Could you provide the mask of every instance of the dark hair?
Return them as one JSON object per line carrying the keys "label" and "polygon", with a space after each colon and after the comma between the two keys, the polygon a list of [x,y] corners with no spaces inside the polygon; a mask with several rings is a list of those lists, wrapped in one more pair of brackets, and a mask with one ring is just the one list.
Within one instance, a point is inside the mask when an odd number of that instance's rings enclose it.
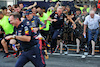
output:
{"label": "dark hair", "polygon": [[36,10],[38,8],[42,8],[40,6],[36,6]]}
{"label": "dark hair", "polygon": [[76,11],[82,11],[80,9],[76,9]]}
{"label": "dark hair", "polygon": [[87,13],[86,9],[83,9],[83,13],[85,10]]}
{"label": "dark hair", "polygon": [[4,6],[0,8],[3,10],[8,9]]}
{"label": "dark hair", "polygon": [[18,4],[24,4],[22,2]]}
{"label": "dark hair", "polygon": [[92,8],[96,8],[96,5],[93,5]]}
{"label": "dark hair", "polygon": [[41,7],[41,9],[47,9],[45,7]]}
{"label": "dark hair", "polygon": [[30,9],[37,8],[35,6]]}
{"label": "dark hair", "polygon": [[16,20],[18,18],[21,22],[21,15],[19,13],[15,12],[13,13],[11,13],[10,16],[13,16]]}
{"label": "dark hair", "polygon": [[19,5],[14,5],[14,9],[15,8],[19,7]]}
{"label": "dark hair", "polygon": [[8,5],[8,7],[11,7],[11,5]]}

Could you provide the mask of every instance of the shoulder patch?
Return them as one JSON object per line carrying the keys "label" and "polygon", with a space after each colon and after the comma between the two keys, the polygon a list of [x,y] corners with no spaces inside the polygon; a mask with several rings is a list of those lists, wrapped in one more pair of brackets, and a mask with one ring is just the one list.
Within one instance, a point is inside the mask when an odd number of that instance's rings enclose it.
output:
{"label": "shoulder patch", "polygon": [[34,22],[33,20],[32,23]]}
{"label": "shoulder patch", "polygon": [[25,31],[25,35],[29,35],[29,31],[27,31],[29,30]]}

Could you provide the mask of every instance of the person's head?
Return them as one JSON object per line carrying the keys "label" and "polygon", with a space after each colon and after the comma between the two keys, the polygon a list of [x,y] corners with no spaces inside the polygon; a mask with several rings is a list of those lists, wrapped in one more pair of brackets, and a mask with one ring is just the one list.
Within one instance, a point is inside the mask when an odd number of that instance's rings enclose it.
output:
{"label": "person's head", "polygon": [[26,9],[26,14],[25,14],[27,19],[30,20],[33,18],[33,13],[32,15],[31,9],[27,10]]}
{"label": "person's head", "polygon": [[23,13],[26,13],[27,7],[24,7],[22,10]]}
{"label": "person's head", "polygon": [[60,5],[57,9],[57,14],[60,15],[62,14],[63,10],[61,6]]}
{"label": "person's head", "polygon": [[42,7],[42,11],[45,12],[46,12],[46,8],[44,7]]}
{"label": "person's head", "polygon": [[37,6],[37,12],[42,9],[41,8],[40,6]]}
{"label": "person's head", "polygon": [[41,17],[43,16],[43,10],[41,9],[39,9],[38,12]]}
{"label": "person's head", "polygon": [[8,14],[7,13],[7,8],[5,6],[1,7],[2,10],[4,15]]}
{"label": "person's head", "polygon": [[76,15],[79,15],[81,13],[80,9],[76,9]]}
{"label": "person's head", "polygon": [[95,18],[94,17],[95,12],[92,10],[91,9],[90,13],[89,13],[91,18]]}
{"label": "person's head", "polygon": [[19,5],[15,5],[14,8],[15,13],[16,12],[20,12],[21,9],[20,9]]}
{"label": "person's head", "polygon": [[68,4],[65,9],[67,10],[68,13],[70,10],[70,6]]}
{"label": "person's head", "polygon": [[15,12],[11,14],[10,15],[9,19],[10,23],[11,24],[16,27],[18,27],[18,26],[21,22],[21,15],[19,13]]}
{"label": "person's head", "polygon": [[83,9],[83,14],[86,15],[87,13],[86,9]]}
{"label": "person's head", "polygon": [[88,6],[87,5],[83,5],[83,6],[86,10]]}
{"label": "person's head", "polygon": [[8,9],[11,10],[12,9],[11,5],[8,5]]}
{"label": "person's head", "polygon": [[23,3],[19,3],[20,10],[21,9],[24,7]]}
{"label": "person's head", "polygon": [[15,9],[15,3],[12,7],[12,9]]}
{"label": "person's head", "polygon": [[96,13],[97,10],[96,5],[93,5],[92,7],[92,11],[93,9]]}
{"label": "person's head", "polygon": [[2,10],[0,10],[0,19],[2,19],[4,15],[3,14]]}
{"label": "person's head", "polygon": [[37,10],[36,11],[36,7],[32,7],[31,9],[33,14],[36,14]]}
{"label": "person's head", "polygon": [[63,12],[65,9],[65,5],[62,5]]}

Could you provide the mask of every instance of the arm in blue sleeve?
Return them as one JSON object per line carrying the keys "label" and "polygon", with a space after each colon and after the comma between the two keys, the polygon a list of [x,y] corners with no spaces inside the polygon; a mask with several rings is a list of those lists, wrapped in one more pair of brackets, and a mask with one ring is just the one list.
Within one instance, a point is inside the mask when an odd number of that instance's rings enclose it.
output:
{"label": "arm in blue sleeve", "polygon": [[38,18],[37,17],[38,23],[42,26],[38,28],[40,29],[38,30],[44,29],[42,28],[46,28],[46,25]]}

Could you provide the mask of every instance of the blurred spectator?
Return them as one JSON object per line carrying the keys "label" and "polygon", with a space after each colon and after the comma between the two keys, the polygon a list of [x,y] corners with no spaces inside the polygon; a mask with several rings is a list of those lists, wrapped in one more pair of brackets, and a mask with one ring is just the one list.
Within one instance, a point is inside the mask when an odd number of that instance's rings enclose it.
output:
{"label": "blurred spectator", "polygon": [[11,5],[8,5],[8,9],[7,12],[11,13],[12,12],[12,8]]}
{"label": "blurred spectator", "polygon": [[36,15],[37,11],[36,7],[33,7],[31,8],[33,16],[38,16]]}
{"label": "blurred spectator", "polygon": [[83,5],[83,7],[82,7],[75,5],[75,8],[77,8],[81,10],[81,13],[83,13],[83,9],[87,9],[86,10],[89,14],[89,9],[91,9],[87,6],[89,5]]}
{"label": "blurred spectator", "polygon": [[23,3],[19,3],[19,6],[21,10],[25,7],[24,6]]}
{"label": "blurred spectator", "polygon": [[4,5],[3,7],[1,7],[3,14],[3,15],[7,15],[7,9]]}
{"label": "blurred spectator", "polygon": [[46,13],[46,8],[44,7],[42,7],[42,11]]}
{"label": "blurred spectator", "polygon": [[[9,35],[10,35],[14,32],[13,27],[9,22],[9,16],[2,15],[4,14],[2,13],[4,12],[0,11],[0,25],[3,29],[6,36]],[[6,40],[4,37],[4,40],[3,38],[1,42],[4,48],[5,53],[4,57],[8,57],[9,53],[8,54],[8,49],[7,45],[9,42],[9,40]]]}
{"label": "blurred spectator", "polygon": [[19,5],[15,5],[14,8],[14,12],[16,12],[20,13],[20,14],[22,18],[22,13]]}
{"label": "blurred spectator", "polygon": [[[45,37],[45,39],[46,39],[49,32],[49,22],[47,20],[48,17],[46,13],[42,11],[44,10],[42,9],[38,10],[39,14],[38,12],[37,14],[42,22],[46,25],[46,28],[45,28],[40,31],[43,37]],[[41,26],[40,25],[40,27],[41,27]]]}
{"label": "blurred spectator", "polygon": [[96,11],[94,12],[97,14],[98,14],[96,5],[93,5],[90,10]]}

